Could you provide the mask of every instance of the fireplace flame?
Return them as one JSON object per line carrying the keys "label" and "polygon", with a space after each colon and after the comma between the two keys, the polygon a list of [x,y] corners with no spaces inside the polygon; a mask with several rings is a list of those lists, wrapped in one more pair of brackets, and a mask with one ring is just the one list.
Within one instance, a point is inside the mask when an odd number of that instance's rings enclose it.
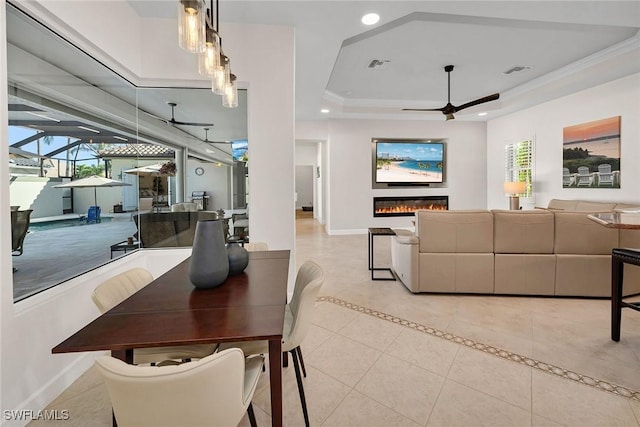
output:
{"label": "fireplace flame", "polygon": [[382,207],[377,207],[375,213],[378,214],[410,213],[420,210],[434,210],[443,211],[448,209],[445,205],[432,203],[427,205],[422,204],[420,205],[414,205],[400,204],[392,206]]}

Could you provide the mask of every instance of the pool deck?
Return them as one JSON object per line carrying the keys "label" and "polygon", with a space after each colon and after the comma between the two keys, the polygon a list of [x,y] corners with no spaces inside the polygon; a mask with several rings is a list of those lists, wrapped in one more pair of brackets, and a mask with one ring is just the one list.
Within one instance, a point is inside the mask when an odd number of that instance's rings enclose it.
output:
{"label": "pool deck", "polygon": [[[77,226],[30,232],[26,236],[23,246],[24,250],[23,255],[12,257],[13,265],[18,270],[13,274],[14,284],[14,300],[32,294],[80,274],[89,269],[108,262],[111,258],[110,246],[114,244],[125,240],[136,232],[136,227],[131,212],[102,214],[102,218],[111,217],[110,221]],[[76,219],[82,216],[78,214],[67,214],[57,216],[32,219],[34,223],[47,221],[67,219]],[[124,256],[124,252],[115,252],[112,257]]]}

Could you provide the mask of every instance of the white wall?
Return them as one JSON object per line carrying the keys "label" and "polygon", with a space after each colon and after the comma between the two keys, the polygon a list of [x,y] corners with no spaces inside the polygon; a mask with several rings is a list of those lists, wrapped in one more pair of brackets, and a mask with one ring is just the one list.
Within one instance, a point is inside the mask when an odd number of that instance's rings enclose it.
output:
{"label": "white wall", "polygon": [[[207,210],[230,209],[229,179],[230,167],[225,165],[218,166],[210,162],[201,162],[195,159],[189,158],[186,172],[188,193],[185,196],[184,200],[188,203],[191,199],[191,191],[206,191],[206,195],[210,196],[207,203]],[[200,167],[205,171],[201,176],[195,175],[195,168]]]}
{"label": "white wall", "polygon": [[62,179],[53,179],[42,177],[17,177],[10,182],[10,204],[20,206],[21,210],[34,209],[31,218],[50,216],[61,215],[63,212],[63,201],[62,197],[64,190],[52,188],[54,186],[62,183]]}
{"label": "white wall", "polygon": [[[329,201],[328,232],[332,234],[365,233],[368,227],[411,227],[412,217],[373,217],[373,196],[449,195],[449,209],[478,209],[486,207],[486,126],[484,122],[372,120],[331,120],[328,131],[329,163],[324,169],[328,171],[330,191]],[[446,157],[446,186],[442,188],[428,187],[372,189],[372,157],[371,138],[448,138]]]}
{"label": "white wall", "polygon": [[[504,179],[504,145],[535,136],[535,175],[534,179],[535,199],[530,203],[522,203],[524,210],[535,206],[546,206],[552,198],[627,202],[640,203],[640,170],[637,166],[640,162],[640,74],[636,74],[586,90],[512,114],[489,121],[487,127],[487,204],[489,208],[507,208],[507,199],[501,190]],[[564,127],[606,118],[621,115],[621,189],[589,188],[562,188],[562,147]]]}

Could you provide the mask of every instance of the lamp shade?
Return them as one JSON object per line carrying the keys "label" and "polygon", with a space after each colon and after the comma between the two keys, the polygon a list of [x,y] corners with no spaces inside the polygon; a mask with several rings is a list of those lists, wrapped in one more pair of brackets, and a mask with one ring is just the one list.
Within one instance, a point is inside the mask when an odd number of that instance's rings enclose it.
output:
{"label": "lamp shade", "polygon": [[229,61],[228,57],[221,53],[219,64],[214,69],[214,74],[212,80],[212,91],[217,94],[224,95],[227,83],[230,82],[230,68]]}
{"label": "lamp shade", "polygon": [[235,75],[231,74],[230,77],[230,81],[226,84],[224,93],[222,96],[222,103],[223,107],[230,108],[235,108],[238,106],[237,91],[237,87],[235,81],[236,80]]}
{"label": "lamp shade", "polygon": [[220,40],[218,34],[213,29],[207,28],[206,31],[206,37],[205,50],[198,54],[198,70],[201,75],[213,78],[215,67],[219,65],[220,53]]}
{"label": "lamp shade", "polygon": [[504,193],[514,195],[521,194],[526,192],[526,182],[504,182],[503,187]]}
{"label": "lamp shade", "polygon": [[179,46],[183,49],[189,52],[196,53],[202,52],[205,48],[205,16],[204,3],[200,0],[178,0],[178,19],[179,41]]}

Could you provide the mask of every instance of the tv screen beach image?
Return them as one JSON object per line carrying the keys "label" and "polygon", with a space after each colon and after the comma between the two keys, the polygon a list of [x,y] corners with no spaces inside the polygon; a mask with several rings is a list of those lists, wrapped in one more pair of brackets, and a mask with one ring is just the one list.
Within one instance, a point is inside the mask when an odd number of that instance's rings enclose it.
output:
{"label": "tv screen beach image", "polygon": [[440,143],[398,142],[376,142],[376,183],[439,183],[443,182],[444,161],[443,156],[444,144]]}

